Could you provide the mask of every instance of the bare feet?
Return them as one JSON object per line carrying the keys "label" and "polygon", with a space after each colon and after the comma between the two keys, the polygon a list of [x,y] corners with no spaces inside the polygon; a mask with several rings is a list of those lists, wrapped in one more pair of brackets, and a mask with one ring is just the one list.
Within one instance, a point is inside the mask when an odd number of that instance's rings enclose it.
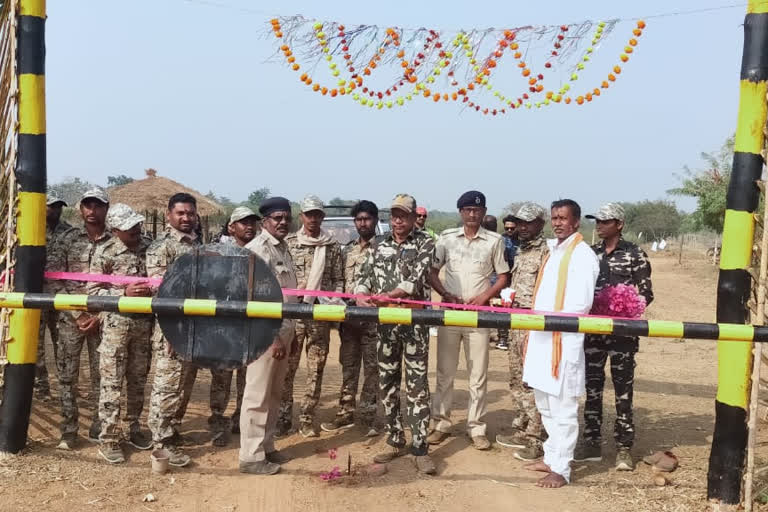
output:
{"label": "bare feet", "polygon": [[546,464],[542,461],[539,461],[524,465],[524,468],[527,470],[537,472],[541,472],[550,473],[552,469]]}
{"label": "bare feet", "polygon": [[551,488],[549,489],[559,488],[568,484],[564,477],[556,473],[550,472],[548,475],[537,482],[536,485],[543,488]]}

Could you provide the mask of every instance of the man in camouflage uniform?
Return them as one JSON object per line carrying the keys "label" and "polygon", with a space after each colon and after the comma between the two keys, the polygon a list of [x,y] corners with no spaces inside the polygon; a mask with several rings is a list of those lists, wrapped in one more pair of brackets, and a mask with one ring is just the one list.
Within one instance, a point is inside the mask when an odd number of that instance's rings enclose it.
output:
{"label": "man in camouflage uniform", "polygon": [[[120,444],[124,440],[138,449],[146,450],[152,447],[152,441],[142,434],[139,427],[139,419],[144,405],[144,392],[151,359],[151,333],[154,320],[151,315],[106,312],[101,314],[102,324],[102,341],[99,347],[101,379],[99,414],[102,428],[99,438],[101,445],[98,453],[109,463],[117,464],[125,461]],[[107,216],[107,222],[114,236],[96,249],[90,267],[90,273],[138,277],[146,277],[146,253],[150,241],[141,235],[141,227],[144,217],[136,213],[127,205],[119,203],[112,205]],[[146,281],[122,285],[92,282],[88,284],[88,294],[102,296],[151,297],[151,287]],[[126,384],[126,411],[123,421],[128,427],[127,432],[121,431],[120,418],[121,394],[124,380]]]}
{"label": "man in camouflage uniform", "polygon": [[[80,359],[83,343],[87,345],[89,355],[91,390],[89,397],[94,410],[93,421],[89,431],[89,439],[97,442],[100,428],[96,412],[99,399],[99,356],[97,351],[101,338],[99,317],[86,312],[68,311],[58,315],[59,342],[56,358],[62,410],[61,438],[58,449],[72,450],[77,442],[79,412],[77,402],[77,385],[79,377]],[[79,207],[84,223],[83,227],[74,228],[63,234],[51,248],[46,267],[48,271],[63,272],[88,273],[92,259],[97,247],[107,242],[112,237],[106,228],[105,219],[110,204],[106,192],[98,187],[83,193]],[[85,294],[87,283],[80,281],[49,281],[49,287],[52,293]]]}
{"label": "man in camouflage uniform", "polygon": [[[54,362],[58,351],[58,344],[59,334],[57,324],[58,312],[51,310],[42,310],[39,331],[35,384],[35,391],[38,398],[47,402],[51,397],[48,371],[46,366],[45,343],[45,328],[49,331],[54,352]],[[53,247],[59,242],[59,238],[72,227],[69,223],[60,220],[63,206],[67,206],[66,202],[59,198],[50,195],[47,199],[46,224],[46,245],[49,251],[53,251]],[[46,280],[43,292],[50,293],[51,289]]]}
{"label": "man in camouflage uniform", "polygon": [[[233,370],[211,370],[211,381],[210,400],[212,415],[209,421],[217,426],[213,441],[214,446],[225,446],[229,441],[229,432],[240,433],[239,425],[241,408],[246,380],[246,367],[242,367],[236,370],[236,408],[230,421],[223,414],[230,400],[231,386]],[[227,227],[228,236],[222,243],[244,247],[256,237],[261,217],[249,208],[240,206],[234,209],[230,217]]]}
{"label": "man in camouflage uniform", "polygon": [[[437,469],[429,456],[427,438],[430,419],[430,396],[428,378],[429,339],[427,327],[422,325],[402,325],[380,324],[377,351],[379,370],[379,390],[386,420],[388,449],[373,458],[376,463],[386,463],[406,453],[406,443],[400,401],[403,360],[405,367],[407,410],[406,417],[412,432],[411,452],[419,472],[433,475]],[[391,204],[391,232],[377,239],[377,247],[367,258],[360,271],[355,293],[376,296],[377,305],[397,305],[386,299],[404,299],[429,300],[424,291],[434,252],[434,241],[428,234],[415,228],[416,201],[411,195],[398,194]],[[371,306],[370,300],[357,300],[360,306]]]}
{"label": "man in camouflage uniform", "polygon": [[[531,461],[543,456],[542,444],[546,437],[539,412],[536,408],[533,390],[522,381],[523,368],[522,349],[527,332],[522,330],[511,330],[511,344],[509,352],[510,387],[515,418],[512,423],[513,434],[509,435],[497,435],[496,440],[499,445],[515,449],[514,457],[524,461]],[[515,291],[513,307],[521,309],[532,309],[535,282],[542,263],[548,251],[547,245],[542,233],[545,222],[546,210],[538,204],[525,202],[512,216],[517,234],[517,246],[511,271],[510,287]],[[505,227],[508,222],[508,216],[505,220]]]}
{"label": "man in camouflage uniform", "polygon": [[[584,344],[586,367],[586,398],[584,412],[585,426],[583,436],[584,443],[576,451],[574,461],[598,461],[602,459],[601,445],[602,407],[605,378],[604,368],[607,360],[610,359],[612,381],[614,386],[616,415],[614,437],[617,447],[616,470],[629,471],[634,470],[634,462],[631,453],[634,437],[633,410],[633,388],[636,353],[639,349],[639,338],[609,335],[586,335]],[[651,267],[647,254],[636,245],[621,238],[625,216],[624,208],[616,203],[606,203],[593,215],[587,215],[586,219],[595,219],[597,232],[602,241],[592,247],[600,262],[600,271],[595,289],[596,295],[605,288],[621,284],[634,286],[649,305],[653,300],[651,277]]]}
{"label": "man in camouflage uniform", "polygon": [[[190,461],[189,456],[181,452],[178,446],[179,438],[176,416],[180,407],[184,378],[189,373],[188,366],[171,348],[170,344],[163,335],[158,322],[152,335],[152,347],[155,364],[154,379],[150,399],[148,422],[155,448],[165,448],[171,453],[169,464],[180,467],[187,465]],[[197,224],[196,199],[187,193],[177,193],[169,199],[167,215],[168,224],[165,230],[147,249],[147,275],[151,278],[162,278],[176,259],[192,250],[200,243],[195,231]]]}
{"label": "man in camouflage uniform", "polygon": [[[286,237],[285,241],[288,245],[295,266],[299,289],[342,292],[344,288],[344,272],[340,245],[332,236],[320,227],[325,216],[322,201],[315,196],[309,195],[301,202],[301,212],[302,228]],[[295,334],[297,339],[298,349],[295,354],[291,354],[283,394],[278,425],[278,436],[284,436],[290,431],[292,423],[294,378],[300,361],[302,346],[306,346],[307,373],[306,391],[301,403],[299,433],[305,437],[318,437],[314,422],[315,409],[320,399],[323,374],[328,354],[330,339],[330,324],[326,322],[318,322],[306,320],[297,320]],[[316,303],[316,297],[308,295],[303,298],[304,303]]]}
{"label": "man in camouflage uniform", "polygon": [[[360,397],[360,422],[369,437],[378,434],[374,426],[377,407],[378,367],[376,351],[377,331],[377,323],[360,321],[348,321],[342,323],[339,328],[341,342],[339,356],[342,369],[342,381],[338,412],[333,422],[321,424],[323,431],[334,432],[353,426],[361,364],[363,369],[363,385]],[[343,257],[345,277],[345,293],[353,293],[360,273],[360,268],[375,248],[376,242],[375,238],[378,219],[378,207],[370,201],[360,201],[353,207],[351,212],[359,237],[343,247]]]}

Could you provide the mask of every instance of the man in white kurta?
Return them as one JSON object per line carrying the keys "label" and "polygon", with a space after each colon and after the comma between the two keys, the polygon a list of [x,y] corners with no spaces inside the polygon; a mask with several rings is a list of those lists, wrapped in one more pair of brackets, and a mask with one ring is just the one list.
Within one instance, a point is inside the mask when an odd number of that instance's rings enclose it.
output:
{"label": "man in white kurta", "polygon": [[[555,377],[553,365],[553,332],[531,332],[529,336],[523,370],[523,381],[534,389],[536,405],[542,417],[542,421],[549,437],[544,444],[544,461],[529,465],[528,469],[549,473],[537,485],[552,488],[561,487],[570,481],[570,465],[578,437],[578,397],[585,392],[585,362],[583,346],[584,334],[562,332],[562,353]],[[533,304],[533,310],[557,313],[585,314],[590,311],[594,295],[595,283],[599,273],[599,263],[594,253],[578,232],[581,211],[577,203],[569,200],[560,200],[552,204],[552,224],[556,239],[547,241],[551,254],[542,268]],[[564,283],[560,282],[560,268],[564,259],[571,254]],[[556,298],[559,287],[564,287],[562,306],[558,307]]]}

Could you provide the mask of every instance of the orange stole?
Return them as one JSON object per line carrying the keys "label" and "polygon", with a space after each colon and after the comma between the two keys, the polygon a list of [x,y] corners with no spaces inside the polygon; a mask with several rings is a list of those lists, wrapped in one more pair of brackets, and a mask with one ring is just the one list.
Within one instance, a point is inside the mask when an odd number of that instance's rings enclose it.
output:
{"label": "orange stole", "polygon": [[[578,244],[583,240],[583,236],[578,232],[566,250],[565,254],[559,265],[554,312],[561,312],[563,307],[567,282],[568,269],[573,252]],[[559,368],[562,357],[562,332],[552,332],[552,364],[551,371],[554,378],[559,378]],[[543,276],[544,269],[551,253],[547,253],[539,270],[533,292],[534,302],[537,295]],[[522,350],[522,359],[525,360],[530,331],[525,338]],[[532,308],[536,309],[535,301]]]}

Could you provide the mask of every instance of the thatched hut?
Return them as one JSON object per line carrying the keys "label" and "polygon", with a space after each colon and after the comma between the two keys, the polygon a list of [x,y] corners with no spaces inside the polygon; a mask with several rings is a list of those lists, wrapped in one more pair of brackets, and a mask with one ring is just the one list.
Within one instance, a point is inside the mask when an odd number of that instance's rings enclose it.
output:
{"label": "thatched hut", "polygon": [[170,179],[158,175],[154,169],[146,169],[146,178],[122,185],[108,188],[108,192],[111,204],[126,203],[138,212],[149,212],[153,211],[162,212],[167,210],[168,199],[175,193],[183,192],[192,195],[197,201],[198,213],[202,216],[215,216],[223,214],[225,209],[220,205],[196,191]]}

